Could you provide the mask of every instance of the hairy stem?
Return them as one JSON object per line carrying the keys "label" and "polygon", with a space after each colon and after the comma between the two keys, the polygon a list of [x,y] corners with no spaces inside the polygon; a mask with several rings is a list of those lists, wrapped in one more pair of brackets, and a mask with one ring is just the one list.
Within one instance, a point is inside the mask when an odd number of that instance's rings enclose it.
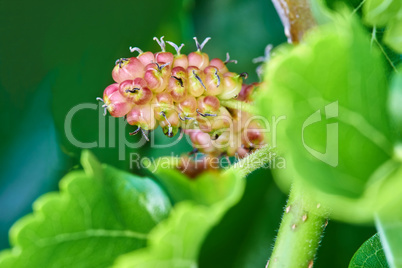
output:
{"label": "hairy stem", "polygon": [[[299,267],[308,268],[313,268],[314,260],[323,232],[327,224],[326,214],[322,211],[321,205],[313,202],[309,199],[309,195],[303,193],[302,187],[295,182],[291,190],[286,208],[282,219],[273,251],[270,259],[267,264],[267,268],[281,268],[290,267],[295,268]],[[288,38],[288,42],[296,44],[300,42],[307,31],[316,26],[316,22],[311,11],[309,0],[272,0],[272,1],[283,24],[285,33]]]}
{"label": "hairy stem", "polygon": [[295,183],[292,187],[279,230],[273,252],[267,266],[269,268],[289,267],[296,268],[298,267],[309,268],[313,267],[314,259],[322,237],[325,228],[327,224],[327,220],[320,204],[315,203],[310,201],[307,195],[303,195],[300,185]]}
{"label": "hairy stem", "polygon": [[273,150],[269,145],[266,145],[239,161],[230,167],[227,172],[233,171],[242,176],[240,177],[245,177],[249,174],[258,169],[265,166],[269,167],[269,165],[276,156],[276,154]]}
{"label": "hairy stem", "polygon": [[284,27],[285,34],[287,37],[289,43],[299,43],[302,39],[303,36],[308,30],[316,25],[316,22],[311,11],[310,6],[309,0],[272,0],[273,3],[281,20]]}

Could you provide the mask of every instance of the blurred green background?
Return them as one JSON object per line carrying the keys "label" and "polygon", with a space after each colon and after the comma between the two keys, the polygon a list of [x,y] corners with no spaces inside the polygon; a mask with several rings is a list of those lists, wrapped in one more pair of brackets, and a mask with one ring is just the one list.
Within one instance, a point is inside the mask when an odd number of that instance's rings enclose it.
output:
{"label": "blurred green background", "polygon": [[[117,58],[130,56],[128,46],[137,46],[144,50],[159,51],[158,45],[151,38],[165,35],[165,40],[186,44],[181,52],[188,53],[195,50],[193,35],[201,40],[209,36],[213,38],[204,49],[212,58],[217,57],[224,59],[226,52],[230,52],[231,58],[238,60],[238,64],[229,66],[232,71],[249,73],[248,83],[258,81],[252,59],[262,55],[267,44],[278,45],[286,40],[278,17],[270,0],[228,0],[198,1],[184,0],[162,1],[128,1],[124,0],[88,2],[74,0],[65,2],[44,0],[40,1],[0,1],[0,104],[2,108],[0,134],[0,249],[8,247],[8,229],[17,219],[30,212],[33,201],[43,193],[56,190],[59,179],[70,170],[77,168],[80,149],[67,139],[64,126],[67,113],[78,104],[94,105],[96,97],[101,96],[105,87],[112,82],[111,71]],[[273,245],[286,197],[276,186],[268,170],[261,170],[248,177],[246,192],[241,202],[229,211],[221,223],[208,236],[201,250],[200,267],[264,267]],[[77,140],[88,143],[96,141],[98,146],[90,148],[101,161],[126,170],[130,170],[128,158],[129,153],[135,151],[144,156],[156,157],[169,154],[173,151],[178,154],[190,151],[192,147],[183,139],[174,148],[152,149],[148,143],[139,149],[132,149],[124,142],[137,143],[141,137],[127,135],[132,128],[119,129],[119,120],[106,116],[106,125],[115,124],[111,133],[99,128],[99,109],[87,109],[79,110],[71,122],[72,133]],[[375,232],[372,227],[353,226],[330,221],[315,267],[346,267],[350,259],[359,246]],[[157,145],[170,142],[158,128],[152,138]],[[119,160],[119,146],[125,149],[126,161]],[[99,131],[106,134],[104,144],[99,138]],[[132,172],[144,174],[143,170],[133,167]]]}

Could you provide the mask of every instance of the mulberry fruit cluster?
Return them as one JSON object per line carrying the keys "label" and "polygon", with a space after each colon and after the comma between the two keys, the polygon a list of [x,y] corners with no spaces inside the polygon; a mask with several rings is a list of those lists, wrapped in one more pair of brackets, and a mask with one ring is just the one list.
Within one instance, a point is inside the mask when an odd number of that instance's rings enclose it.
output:
{"label": "mulberry fruit cluster", "polygon": [[[163,51],[157,53],[145,52],[136,47],[130,47],[130,51],[139,53],[138,57],[122,58],[117,60],[112,72],[114,83],[105,88],[102,98],[96,98],[104,103],[105,115],[107,111],[114,117],[125,117],[129,124],[138,127],[131,135],[141,132],[148,141],[147,132],[154,130],[159,125],[167,137],[173,137],[180,131],[188,134],[196,150],[206,154],[216,156],[223,155],[232,156],[237,154],[241,157],[264,143],[264,137],[261,125],[256,121],[251,120],[251,114],[240,110],[225,107],[222,102],[233,99],[245,102],[251,102],[251,94],[258,84],[244,85],[243,80],[247,78],[247,73],[237,74],[228,70],[227,63],[236,61],[230,60],[228,53],[225,61],[215,58],[210,60],[208,55],[201,51],[210,38],[206,38],[201,44],[194,38],[197,50],[187,55],[181,54],[181,50],[184,45],[178,46],[171,42],[154,37]],[[176,50],[176,55],[166,51],[166,43],[170,45]]]}

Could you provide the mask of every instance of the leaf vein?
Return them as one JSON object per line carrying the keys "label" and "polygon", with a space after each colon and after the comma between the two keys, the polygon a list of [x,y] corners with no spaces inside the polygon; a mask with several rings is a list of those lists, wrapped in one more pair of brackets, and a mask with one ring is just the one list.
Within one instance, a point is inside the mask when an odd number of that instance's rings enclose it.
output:
{"label": "leaf vein", "polygon": [[114,237],[112,238],[120,237],[124,238],[143,239],[147,239],[147,234],[136,232],[129,230],[119,230],[97,229],[90,229],[81,232],[69,233],[59,234],[52,237],[41,239],[34,242],[39,247],[45,247],[72,241],[80,240],[95,237]]}

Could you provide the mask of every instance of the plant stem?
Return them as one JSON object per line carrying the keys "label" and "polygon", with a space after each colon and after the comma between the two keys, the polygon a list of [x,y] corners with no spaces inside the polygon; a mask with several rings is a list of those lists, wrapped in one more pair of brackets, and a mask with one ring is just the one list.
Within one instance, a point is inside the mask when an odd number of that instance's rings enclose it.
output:
{"label": "plant stem", "polygon": [[[268,268],[295,268],[299,267],[308,268],[313,268],[314,260],[323,232],[327,224],[326,214],[322,210],[321,205],[313,202],[308,198],[308,194],[304,194],[301,186],[296,181],[292,187],[287,205],[282,219],[273,251],[270,259],[267,265]],[[288,42],[297,44],[301,41],[305,33],[310,29],[316,26],[316,22],[311,11],[309,0],[272,0],[275,7],[284,27],[285,33],[288,38]]]}
{"label": "plant stem", "polygon": [[288,38],[288,43],[299,43],[302,39],[303,36],[308,30],[316,25],[316,22],[311,11],[310,6],[309,0],[272,0],[273,3],[281,20],[284,27],[285,33]]}
{"label": "plant stem", "polygon": [[230,172],[234,171],[236,174],[240,174],[241,177],[245,177],[249,174],[258,169],[265,166],[269,167],[271,161],[273,161],[276,156],[276,154],[273,150],[269,145],[264,145],[264,146],[231,166],[226,172]]}
{"label": "plant stem", "polygon": [[313,267],[314,259],[325,228],[328,222],[320,204],[311,202],[306,195],[305,196],[299,184],[293,184],[278,233],[278,234],[272,254],[267,266],[269,268],[283,268],[287,267],[296,268],[298,267],[309,268]]}

